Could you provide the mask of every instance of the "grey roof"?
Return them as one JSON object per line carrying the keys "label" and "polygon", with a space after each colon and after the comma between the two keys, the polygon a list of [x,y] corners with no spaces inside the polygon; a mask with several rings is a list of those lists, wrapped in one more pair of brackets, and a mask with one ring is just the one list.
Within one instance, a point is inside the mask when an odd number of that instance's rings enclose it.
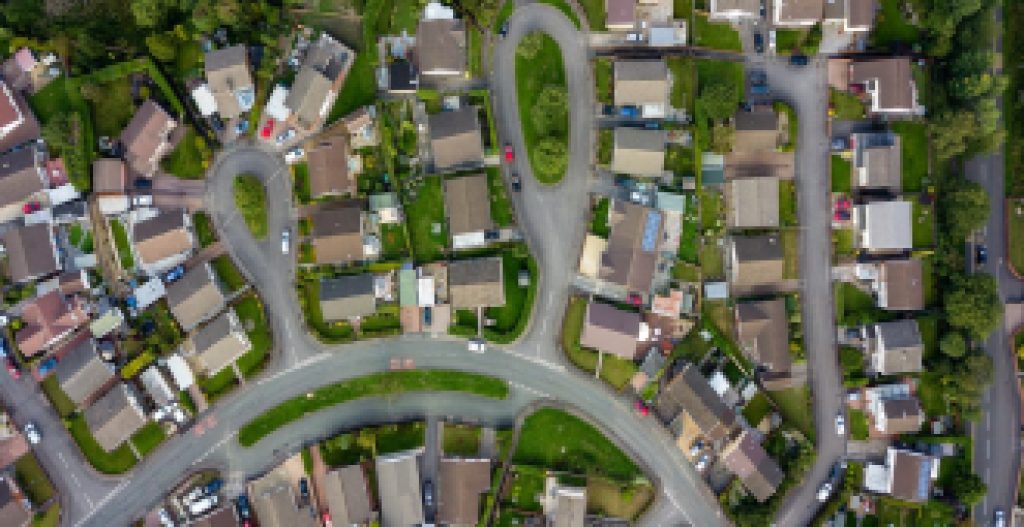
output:
{"label": "grey roof", "polygon": [[43,177],[37,167],[35,156],[35,150],[31,148],[26,148],[0,156],[0,206],[5,206],[23,201],[40,192],[45,188]]}
{"label": "grey roof", "polygon": [[920,430],[922,419],[922,410],[919,400],[913,397],[907,397],[896,399],[887,399],[882,402],[881,410],[886,420],[886,426],[885,433],[892,434],[911,433]]}
{"label": "grey roof", "polygon": [[307,128],[311,128],[319,123],[321,110],[332,87],[332,82],[320,72],[309,66],[302,66],[285,100],[285,104],[296,116],[300,124]]}
{"label": "grey roof", "polygon": [[352,61],[355,54],[352,50],[326,33],[321,33],[321,37],[311,44],[304,59],[304,65],[314,68],[325,76],[332,83],[336,82]]}
{"label": "grey roof", "polygon": [[416,54],[419,70],[425,74],[437,74],[460,75],[466,70],[466,34],[464,21],[457,19],[432,19],[420,21],[417,30],[417,41]]}
{"label": "grey roof", "polygon": [[333,321],[369,315],[376,311],[376,306],[373,287],[373,274],[358,274],[321,280],[320,287],[320,302],[322,314],[325,321]]}
{"label": "grey roof", "polygon": [[369,524],[374,517],[366,478],[361,465],[352,465],[333,470],[326,473],[323,480],[323,493],[334,524],[338,525]]}
{"label": "grey roof", "polygon": [[310,515],[306,508],[299,509],[293,487],[290,483],[282,483],[276,486],[262,491],[259,495],[251,496],[252,504],[261,527],[314,527],[319,525],[314,516]]}
{"label": "grey roof", "polygon": [[438,172],[443,172],[476,167],[483,163],[483,151],[479,120],[476,107],[467,106],[458,110],[441,112],[428,116],[428,123],[434,169]]}
{"label": "grey roof", "polygon": [[444,192],[445,208],[449,221],[450,231],[453,236],[487,230],[493,227],[490,206],[490,196],[487,176],[482,174],[446,179],[444,183]]}
{"label": "grey roof", "polygon": [[894,201],[878,201],[860,205],[858,213],[862,216],[860,227],[862,231],[861,242],[861,247],[869,251],[898,251],[912,248],[912,204],[907,201],[898,200]]}
{"label": "grey roof", "polygon": [[168,305],[173,315],[185,331],[189,331],[201,322],[214,314],[223,307],[225,299],[215,280],[212,270],[208,264],[203,264],[188,270],[180,279],[166,286],[166,293]]}
{"label": "grey roof", "polygon": [[784,300],[780,298],[772,300],[740,302],[736,307],[738,341],[744,353],[755,363],[766,366],[771,373],[789,372],[792,362],[789,351],[788,326]]}
{"label": "grey roof", "polygon": [[854,161],[855,172],[852,179],[853,186],[860,188],[877,188],[898,192],[901,188],[901,153],[899,136],[891,132],[853,133],[852,140],[856,146]]}
{"label": "grey roof", "polygon": [[418,451],[408,451],[382,456],[378,456],[376,460],[377,476],[380,502],[381,506],[380,517],[381,527],[405,527],[424,523],[423,501],[421,495],[418,462]]}
{"label": "grey roof", "polygon": [[242,355],[251,349],[251,345],[244,330],[233,309],[229,308],[199,330],[191,337],[197,359],[208,374],[214,374],[231,364]]}
{"label": "grey roof", "polygon": [[505,296],[503,276],[503,263],[501,257],[489,257],[454,261],[449,264],[449,283],[451,303],[454,308],[470,308],[486,306],[490,307],[503,306],[505,302]]}
{"label": "grey roof", "polygon": [[618,356],[627,360],[633,360],[636,354],[641,321],[639,313],[621,310],[611,305],[598,302],[593,302],[588,304],[579,345]]}
{"label": "grey roof", "polygon": [[113,450],[128,439],[146,423],[146,418],[127,385],[119,382],[85,410],[84,415],[87,424],[97,442],[104,450],[109,451]]}
{"label": "grey roof", "polygon": [[923,342],[916,319],[908,319],[896,321],[879,323],[875,325],[874,330],[879,343],[876,353],[882,353],[878,371],[886,374],[905,373],[921,371],[922,366]]}
{"label": "grey roof", "polygon": [[607,247],[601,258],[600,278],[625,287],[634,292],[646,293],[650,290],[656,263],[657,251],[657,243],[661,238],[664,228],[664,217],[659,211],[621,200],[616,200],[610,209],[609,224],[611,230]]}
{"label": "grey roof", "polygon": [[746,430],[722,451],[722,460],[726,467],[736,475],[751,494],[760,502],[764,502],[773,494],[784,478],[784,474],[778,464],[767,453],[757,440],[756,434]]}
{"label": "grey roof", "polygon": [[652,130],[629,127],[617,127],[614,131],[614,144],[611,168],[612,172],[637,175],[656,176],[664,173],[665,146],[667,139],[667,132],[663,130]]}
{"label": "grey roof", "polygon": [[735,129],[738,131],[750,131],[754,130],[769,131],[776,131],[778,128],[778,116],[772,108],[759,108],[749,111],[737,111],[735,115]]}
{"label": "grey roof", "polygon": [[9,277],[15,282],[25,282],[55,273],[59,267],[56,251],[50,225],[46,222],[32,225],[12,228],[0,235],[0,241],[3,245],[7,258],[7,269]]}
{"label": "grey roof", "polygon": [[665,422],[673,421],[684,410],[696,424],[703,434],[713,441],[724,439],[729,435],[736,423],[736,415],[714,391],[695,365],[688,365],[678,375],[665,385],[655,402],[655,411],[659,418]]}
{"label": "grey roof", "polygon": [[889,310],[919,310],[924,308],[923,268],[922,261],[916,258],[901,260],[886,260],[881,263],[879,275],[880,285],[879,295],[880,307]]}
{"label": "grey roof", "polygon": [[115,377],[113,368],[101,360],[96,350],[95,343],[92,339],[83,339],[61,358],[54,370],[58,383],[65,394],[78,405],[82,405]]}
{"label": "grey roof", "polygon": [[619,60],[614,63],[613,71],[614,79],[614,105],[619,106],[642,105],[647,104],[666,105],[668,101],[669,90],[668,71],[665,59],[656,60]]}
{"label": "grey roof", "polygon": [[734,258],[732,272],[732,282],[742,284],[763,284],[775,282],[783,278],[784,264],[783,249],[778,235],[758,235],[754,236],[732,236],[732,247]]}
{"label": "grey roof", "polygon": [[728,226],[734,228],[774,228],[780,225],[779,186],[779,180],[773,177],[753,177],[731,179],[727,184],[728,196]]}

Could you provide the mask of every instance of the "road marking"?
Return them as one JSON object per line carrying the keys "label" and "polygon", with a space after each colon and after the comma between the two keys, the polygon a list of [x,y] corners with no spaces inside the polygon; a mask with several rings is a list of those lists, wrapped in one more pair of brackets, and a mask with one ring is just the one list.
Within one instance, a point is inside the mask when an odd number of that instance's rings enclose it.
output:
{"label": "road marking", "polygon": [[83,518],[76,523],[74,527],[77,527],[85,523],[98,511],[103,508],[103,506],[123,490],[131,481],[131,477],[123,481],[109,493]]}
{"label": "road marking", "polygon": [[537,357],[525,355],[510,349],[505,349],[506,353],[527,361],[540,365],[557,372],[563,373],[567,370],[564,366],[550,362],[544,359]]}
{"label": "road marking", "polygon": [[989,438],[990,439],[986,439],[986,459],[990,459],[991,457],[991,439]]}
{"label": "road marking", "polygon": [[538,390],[517,382],[510,382],[510,385],[542,397],[548,398],[552,397],[550,395],[542,391]]}
{"label": "road marking", "polygon": [[204,461],[208,457],[215,451],[222,447],[226,442],[234,438],[235,435],[237,435],[237,431],[233,431],[226,436],[208,449],[205,453],[196,459],[191,463],[191,466],[194,466]]}
{"label": "road marking", "polygon": [[[83,488],[82,487],[81,483],[77,476],[71,469],[70,465],[64,456],[62,452],[57,452],[58,457],[64,466],[74,485],[79,489]],[[91,510],[96,507],[92,499],[85,493],[85,498]]]}

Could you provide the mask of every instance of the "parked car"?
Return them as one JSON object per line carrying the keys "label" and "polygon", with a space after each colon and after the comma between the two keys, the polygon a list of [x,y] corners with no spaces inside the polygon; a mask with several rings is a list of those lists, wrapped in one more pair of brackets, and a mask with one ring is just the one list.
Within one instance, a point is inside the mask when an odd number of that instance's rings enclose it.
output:
{"label": "parked car", "polygon": [[134,180],[133,185],[136,190],[147,190],[152,189],[153,183],[151,179],[143,177],[139,177]]}
{"label": "parked car", "polygon": [[218,496],[213,495],[191,502],[188,506],[188,511],[191,516],[199,516],[213,509],[219,501]]}
{"label": "parked car", "polygon": [[203,490],[205,494],[209,495],[216,494],[223,487],[224,481],[219,478],[215,478],[205,485]]}
{"label": "parked car", "polygon": [[310,496],[309,484],[307,478],[301,478],[299,481],[299,485],[300,499],[304,504],[309,502]]}
{"label": "parked car", "polygon": [[634,403],[634,408],[640,415],[645,416],[649,415],[649,409],[644,402],[640,400],[636,400]]}
{"label": "parked car", "polygon": [[8,356],[5,361],[7,369],[12,378],[16,380],[20,378],[21,374],[20,370],[17,365],[12,356]]}
{"label": "parked car", "polygon": [[978,265],[984,265],[988,261],[987,247],[984,245],[978,245],[976,248],[976,261]]}
{"label": "parked car", "polygon": [[281,249],[283,254],[289,254],[290,250],[290,229],[285,229],[282,233],[282,244]]}
{"label": "parked car", "polygon": [[23,207],[23,212],[26,214],[30,214],[41,210],[41,203],[38,201],[31,201],[25,203]]}
{"label": "parked car", "polygon": [[42,362],[37,369],[37,374],[39,377],[43,377],[50,373],[56,366],[58,362],[56,358],[51,356]]}
{"label": "parked car", "polygon": [[825,482],[819,489],[817,492],[816,497],[819,502],[823,502],[827,501],[831,494],[833,489],[832,482]]}
{"label": "parked car", "polygon": [[490,229],[484,231],[484,236],[485,240],[490,241],[494,241],[500,239],[500,231],[496,229]]}
{"label": "parked car", "polygon": [[640,109],[636,106],[622,106],[619,110],[619,116],[623,118],[634,119],[639,118],[640,114]]}
{"label": "parked car", "polygon": [[833,151],[837,151],[841,152],[849,149],[850,145],[848,139],[845,137],[834,137],[831,141],[831,148]]}
{"label": "parked car", "polygon": [[630,293],[627,298],[627,302],[632,305],[637,306],[641,306],[643,303],[643,299],[641,295],[637,293]]}
{"label": "parked car", "polygon": [[23,432],[28,442],[32,445],[38,445],[41,441],[41,434],[39,431],[37,426],[32,422],[30,422],[25,425]]}
{"label": "parked car", "polygon": [[243,494],[236,499],[235,503],[239,518],[243,519],[243,520],[251,518],[251,507],[247,495]]}
{"label": "parked car", "polygon": [[768,85],[764,84],[755,84],[750,86],[750,93],[753,95],[767,95],[770,93],[770,89]]}
{"label": "parked car", "polygon": [[284,156],[285,161],[289,164],[293,164],[298,162],[304,157],[305,153],[303,148],[299,147],[295,147],[287,151]]}
{"label": "parked car", "polygon": [[424,505],[428,508],[432,508],[434,505],[434,498],[433,485],[432,481],[426,480],[423,484],[423,491]]}
{"label": "parked car", "polygon": [[283,132],[276,137],[276,141],[279,145],[295,137],[296,133],[295,129],[290,128]]}
{"label": "parked car", "polygon": [[329,512],[330,511],[324,511],[321,516],[324,527],[333,527],[333,523],[332,518]]}
{"label": "parked car", "polygon": [[710,454],[706,453],[701,455],[695,464],[694,467],[698,472],[702,472],[704,470],[709,466],[711,459]]}
{"label": "parked car", "polygon": [[513,172],[510,178],[513,191],[517,192],[521,192],[521,179],[518,173]]}
{"label": "parked car", "polygon": [[764,52],[764,38],[762,33],[756,32],[753,37],[753,41],[755,50],[759,54]]}
{"label": "parked car", "polygon": [[514,161],[514,153],[512,145],[510,143],[506,143],[504,147],[504,157],[505,161],[510,163]]}
{"label": "parked car", "polygon": [[269,118],[260,132],[260,137],[264,139],[269,139],[272,133],[275,124],[275,120],[273,118]]}
{"label": "parked car", "polygon": [[166,273],[164,277],[164,282],[171,283],[181,278],[184,274],[185,270],[184,266],[179,264]]}
{"label": "parked car", "polygon": [[837,435],[842,436],[846,436],[845,423],[845,418],[842,414],[836,415],[835,421],[836,431]]}
{"label": "parked car", "polygon": [[169,513],[165,508],[161,508],[158,512],[158,518],[160,522],[163,527],[174,527],[175,524]]}
{"label": "parked car", "polygon": [[644,39],[644,35],[639,32],[628,32],[626,38],[627,42],[642,42]]}
{"label": "parked car", "polygon": [[805,66],[809,64],[809,57],[805,55],[801,54],[792,54],[789,61],[791,65],[798,66]]}
{"label": "parked car", "polygon": [[132,202],[134,207],[148,207],[153,205],[153,196],[149,194],[137,194],[132,197]]}
{"label": "parked car", "polygon": [[769,50],[773,52],[776,50],[777,40],[777,35],[776,30],[773,29],[769,31]]}
{"label": "parked car", "polygon": [[499,29],[499,33],[501,37],[506,37],[509,29],[509,25],[508,21],[505,21],[501,26]]}
{"label": "parked car", "polygon": [[468,351],[475,353],[484,353],[486,349],[485,343],[483,340],[474,338],[468,341]]}
{"label": "parked car", "polygon": [[1006,517],[1005,512],[1001,509],[996,509],[994,512],[994,527],[1006,527]]}
{"label": "parked car", "polygon": [[6,339],[0,335],[0,358],[7,358],[9,354],[7,343]]}
{"label": "parked car", "polygon": [[242,119],[235,125],[235,133],[240,135],[248,131],[249,124],[248,120]]}

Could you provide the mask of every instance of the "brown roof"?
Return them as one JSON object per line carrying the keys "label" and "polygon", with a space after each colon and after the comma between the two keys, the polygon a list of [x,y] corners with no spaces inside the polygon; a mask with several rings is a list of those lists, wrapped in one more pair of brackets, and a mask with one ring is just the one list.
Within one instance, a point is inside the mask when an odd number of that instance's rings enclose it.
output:
{"label": "brown roof", "polygon": [[0,151],[7,151],[17,146],[36,139],[40,138],[40,128],[39,124],[23,96],[19,93],[10,89],[7,83],[0,81]]}
{"label": "brown roof", "polygon": [[68,271],[61,274],[58,281],[60,290],[62,294],[69,295],[83,292],[90,287],[88,272],[84,268],[76,271]]}
{"label": "brown roof", "polygon": [[148,98],[135,113],[131,120],[119,136],[124,149],[124,155],[129,167],[139,174],[146,175],[152,174],[157,169],[157,162],[168,144],[170,131],[177,126],[177,122],[161,107],[152,100]]}
{"label": "brown roof", "polygon": [[846,0],[847,11],[847,26],[852,29],[865,28],[871,28],[878,8],[876,0]]}
{"label": "brown roof", "polygon": [[694,365],[687,365],[682,372],[664,386],[655,403],[655,411],[659,418],[666,422],[670,422],[682,412],[686,412],[705,436],[714,441],[725,439],[736,425],[736,415],[713,390],[708,382]]}
{"label": "brown roof", "polygon": [[0,525],[7,527],[26,527],[31,524],[32,516],[30,509],[21,498],[20,492],[14,480],[10,475],[5,477],[0,477]]}
{"label": "brown roof", "polygon": [[614,83],[614,105],[619,106],[641,106],[645,104],[667,105],[669,92],[668,70],[666,61],[662,59],[656,60],[621,60],[615,61],[613,69]]}
{"label": "brown roof", "polygon": [[885,260],[880,265],[879,279],[881,290],[879,295],[881,307],[888,310],[920,310],[924,308],[923,279],[922,260],[913,258],[904,260]]}
{"label": "brown roof", "polygon": [[660,212],[629,202],[617,200],[610,209],[609,224],[611,230],[607,248],[602,255],[599,277],[627,288],[631,291],[645,293],[650,290],[657,256],[657,242],[661,237],[663,219]]}
{"label": "brown roof", "polygon": [[310,515],[306,508],[300,509],[296,502],[295,490],[290,483],[281,483],[275,487],[266,489],[258,495],[251,496],[253,509],[261,527],[313,527],[319,525],[315,517]]}
{"label": "brown roof", "polygon": [[304,65],[300,70],[285,100],[285,105],[291,109],[299,124],[307,128],[312,128],[319,124],[321,117],[321,111],[332,87],[332,81],[314,68]]}
{"label": "brown roof", "polygon": [[775,491],[783,479],[784,475],[780,467],[767,453],[750,430],[745,430],[731,443],[724,448],[721,455],[723,464],[739,478],[746,489],[760,502],[766,501]]}
{"label": "brown roof", "polygon": [[479,519],[480,495],[489,491],[491,487],[490,459],[457,459],[445,458],[440,461],[439,474],[441,487],[438,496],[438,520],[443,524],[456,526],[463,525],[476,526]]}
{"label": "brown roof", "polygon": [[891,475],[892,480],[891,495],[896,498],[908,501],[919,502],[927,501],[930,495],[931,487],[931,480],[928,475],[931,469],[932,457],[914,452],[897,450],[892,458]]}
{"label": "brown roof", "polygon": [[773,177],[753,177],[749,178],[733,178],[726,183],[727,223],[730,228],[774,228],[779,226],[780,221],[779,198],[780,192],[778,179]]}
{"label": "brown roof", "polygon": [[759,107],[749,111],[737,111],[735,115],[735,131],[732,146],[733,151],[742,153],[764,151],[774,151],[778,145],[779,137],[779,119],[774,110],[769,107]]}
{"label": "brown roof", "polygon": [[635,23],[636,0],[605,0],[606,4],[606,26],[633,26]]}
{"label": "brown roof", "polygon": [[434,169],[437,173],[479,167],[483,161],[483,151],[479,121],[476,107],[468,106],[454,111],[445,111],[430,115],[428,119],[429,130]]}
{"label": "brown roof", "polygon": [[824,10],[824,0],[778,0],[775,6],[776,12],[776,23],[784,24],[788,22],[795,22],[811,20],[818,20],[822,18]]}
{"label": "brown roof", "polygon": [[354,194],[356,190],[355,180],[350,175],[348,169],[349,148],[347,135],[338,134],[312,141],[307,147],[307,163],[309,175],[310,192],[312,197],[317,198],[326,195],[335,195]]}
{"label": "brown roof", "polygon": [[0,207],[22,202],[42,191],[46,188],[43,173],[36,161],[34,150],[30,148],[26,148],[0,156]]}
{"label": "brown roof", "polygon": [[453,236],[487,230],[493,228],[490,207],[490,197],[487,176],[480,174],[448,179],[444,181],[445,208],[449,221],[450,232]]}
{"label": "brown roof", "polygon": [[127,186],[127,179],[125,166],[123,160],[116,158],[98,158],[93,163],[93,192],[97,194],[123,194]]}
{"label": "brown roof", "polygon": [[369,524],[373,518],[373,513],[370,501],[370,493],[365,475],[360,465],[351,465],[325,473],[323,481],[322,491],[331,515],[332,522],[337,525]]}
{"label": "brown roof", "polygon": [[420,21],[417,30],[417,38],[416,55],[420,72],[424,74],[447,74],[460,75],[466,70],[466,34],[464,21],[457,19],[434,19]]}
{"label": "brown roof", "polygon": [[0,235],[0,242],[3,246],[7,256],[7,268],[9,277],[15,282],[26,282],[55,273],[59,267],[53,235],[50,225],[46,223],[13,228]]}
{"label": "brown roof", "polygon": [[783,252],[780,240],[777,235],[758,235],[754,236],[734,236],[732,240],[732,253],[733,259],[732,282],[736,284],[747,285],[769,284],[782,280],[784,265]]}
{"label": "brown roof", "polygon": [[197,360],[205,372],[211,375],[216,373],[229,366],[242,355],[252,349],[246,333],[233,309],[229,308],[192,335],[191,342]]}
{"label": "brown roof", "polygon": [[667,132],[663,130],[652,130],[620,126],[615,129],[613,135],[613,149],[611,167],[612,172],[645,176],[659,176],[664,173],[665,146],[667,139]]}
{"label": "brown roof", "polygon": [[22,318],[24,325],[16,334],[16,340],[21,353],[29,358],[47,349],[62,337],[66,336],[89,320],[79,303],[72,299],[67,301],[58,290],[54,290],[29,302],[23,307]]}
{"label": "brown roof", "polygon": [[98,444],[105,450],[109,452],[127,440],[147,422],[146,418],[141,408],[125,383],[119,383],[85,409],[84,416],[87,424]]}
{"label": "brown roof", "polygon": [[239,90],[252,89],[253,84],[248,66],[246,45],[237,45],[207,52],[204,59],[205,73],[209,87],[217,103],[217,111],[224,119],[230,119],[239,115],[241,111],[236,94]]}
{"label": "brown roof", "polygon": [[190,269],[178,280],[168,285],[166,289],[168,306],[177,321],[185,331],[189,331],[201,322],[216,313],[223,307],[225,299],[214,277],[212,270],[208,262]]}
{"label": "brown roof", "polygon": [[503,262],[501,257],[488,257],[454,261],[449,264],[449,283],[451,303],[454,308],[499,307],[505,305],[505,295],[503,275]]}
{"label": "brown roof", "polygon": [[354,262],[364,259],[362,229],[362,211],[360,205],[354,202],[349,202],[322,209],[312,215],[312,238],[317,264],[348,264]]}
{"label": "brown roof", "polygon": [[736,151],[725,154],[724,159],[724,175],[726,179],[731,179],[743,177],[773,177],[783,180],[790,180],[794,178],[795,168],[795,158],[793,152],[786,152],[763,150],[756,151]]}
{"label": "brown roof", "polygon": [[771,372],[786,372],[790,371],[792,361],[789,353],[788,326],[784,300],[780,299],[737,303],[736,310],[738,341],[744,353],[756,364],[765,366]]}
{"label": "brown roof", "polygon": [[157,216],[135,223],[132,227],[132,237],[136,253],[142,265],[151,265],[173,256],[190,251],[193,247],[193,241],[192,236],[186,224],[185,214],[181,210],[161,211]]}
{"label": "brown roof", "polygon": [[597,302],[588,303],[585,320],[580,338],[580,345],[586,347],[615,355],[627,360],[633,360],[636,354],[641,322],[640,315],[635,312],[621,310],[611,305]]}
{"label": "brown roof", "polygon": [[894,434],[915,433],[921,428],[922,420],[922,410],[919,401],[915,398],[909,397],[904,399],[889,399],[882,402],[882,411],[885,417],[887,434]]}
{"label": "brown roof", "polygon": [[910,110],[916,106],[916,97],[909,57],[889,57],[857,60],[851,64],[850,77],[850,84],[863,84],[874,81],[877,93],[872,110],[881,112],[897,110]]}
{"label": "brown roof", "polygon": [[90,337],[81,340],[68,352],[61,358],[54,370],[58,383],[65,394],[74,402],[80,406],[87,402],[94,395],[111,381],[115,376],[113,368],[102,361],[97,353],[94,341]]}

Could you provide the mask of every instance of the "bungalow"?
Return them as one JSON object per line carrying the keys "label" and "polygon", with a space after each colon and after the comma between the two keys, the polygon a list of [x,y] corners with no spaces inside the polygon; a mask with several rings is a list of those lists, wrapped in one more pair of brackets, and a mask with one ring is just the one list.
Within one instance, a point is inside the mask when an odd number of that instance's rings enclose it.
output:
{"label": "bungalow", "polygon": [[824,0],[779,0],[772,3],[773,11],[773,21],[774,25],[784,27],[804,27],[811,26],[821,21],[824,13]]}
{"label": "bungalow", "polygon": [[465,459],[441,458],[439,468],[440,486],[438,500],[437,518],[442,525],[470,527],[479,523],[480,496],[491,489],[491,459]]}
{"label": "bungalow", "polygon": [[864,475],[864,487],[869,491],[892,496],[901,500],[920,503],[927,501],[930,497],[933,483],[939,476],[940,459],[913,451],[889,447],[886,452],[886,459],[884,465],[870,463],[865,466]]}
{"label": "bungalow", "polygon": [[30,202],[43,200],[46,193],[47,184],[45,172],[39,161],[33,148],[26,148],[0,156],[0,222],[7,222],[22,217],[25,205]]}
{"label": "bungalow", "polygon": [[617,200],[609,207],[609,221],[610,233],[606,248],[601,255],[598,276],[601,279],[624,288],[630,292],[645,294],[650,292],[657,259],[658,244],[662,237],[664,225],[663,214],[657,210],[644,207],[627,201]]}
{"label": "bungalow", "polygon": [[16,147],[40,138],[40,126],[25,99],[17,90],[12,88],[7,82],[0,81],[0,152],[6,152]]}
{"label": "bungalow", "polygon": [[780,298],[773,300],[738,302],[735,311],[737,339],[743,352],[754,364],[764,367],[767,372],[775,374],[788,374],[791,369],[792,361],[789,350],[788,323],[784,300]]}
{"label": "bungalow", "polygon": [[487,245],[485,232],[494,228],[490,207],[490,196],[487,176],[483,173],[444,180],[444,190],[445,210],[452,239],[452,248],[457,249],[477,248]]}
{"label": "bungalow", "polygon": [[380,522],[383,527],[393,527],[424,524],[425,520],[420,482],[419,461],[421,449],[377,456],[376,461],[376,469],[380,502]]}
{"label": "bungalow", "polygon": [[852,218],[856,236],[855,237],[856,247],[869,253],[886,253],[901,252],[909,250],[913,247],[912,234],[912,206],[910,202],[901,200],[876,201],[854,206]]}
{"label": "bungalow", "polygon": [[106,451],[112,451],[128,439],[146,424],[147,420],[141,406],[136,397],[127,384],[118,383],[92,404],[84,412],[84,418],[96,442]]}
{"label": "bungalow", "polygon": [[[212,94],[215,104],[215,110],[224,120],[230,120],[251,109],[255,100],[254,84],[249,69],[247,47],[240,44],[205,53],[204,66],[208,89]],[[204,113],[204,117],[210,114]]]}
{"label": "bungalow", "polygon": [[895,194],[901,190],[901,152],[899,136],[888,130],[887,132],[869,132],[852,134],[851,142],[853,146],[853,163],[852,186],[856,189],[863,189],[884,190]]}
{"label": "bungalow", "polygon": [[897,260],[884,260],[879,266],[877,285],[877,294],[878,306],[883,309],[893,311],[913,311],[925,309],[922,260],[915,258]]}
{"label": "bungalow", "polygon": [[637,0],[605,0],[606,12],[606,26],[609,31],[629,31],[634,29],[636,25],[636,8]]}
{"label": "bungalow", "polygon": [[12,228],[0,235],[0,243],[7,260],[7,274],[11,281],[17,283],[25,283],[49,276],[57,272],[61,267],[59,261],[52,228],[47,222],[32,225]]}
{"label": "bungalow", "polygon": [[896,321],[878,323],[870,328],[868,342],[870,370],[883,375],[890,375],[904,373],[914,373],[922,371],[922,358],[924,347],[917,320],[905,319]]}
{"label": "bungalow", "polygon": [[118,215],[130,209],[130,202],[127,194],[128,182],[126,166],[123,160],[119,158],[100,158],[93,161],[93,192],[97,197],[97,203],[102,214],[109,215]]}
{"label": "bungalow", "polygon": [[753,236],[733,236],[731,240],[729,273],[732,284],[745,286],[764,285],[778,282],[783,279],[784,260],[782,247],[778,235],[757,235]]}
{"label": "bungalow", "polygon": [[426,77],[445,77],[462,76],[466,74],[467,56],[467,41],[465,24],[463,20],[455,18],[453,9],[436,2],[430,2],[426,7],[417,28],[416,58],[419,72]]}
{"label": "bungalow", "polygon": [[312,215],[312,243],[315,254],[315,262],[319,265],[347,265],[365,260],[370,256],[364,244],[363,212],[360,204],[353,202],[343,202],[321,209]]}
{"label": "bungalow", "polygon": [[234,310],[229,308],[192,335],[185,347],[187,353],[191,354],[199,365],[199,369],[212,376],[232,364],[239,358],[250,350],[252,346],[244,328]]}
{"label": "bungalow", "polygon": [[330,513],[332,522],[338,525],[368,525],[373,521],[374,517],[367,480],[362,466],[357,464],[347,466],[327,472],[324,476],[321,488],[324,500]]}
{"label": "bungalow", "polygon": [[109,385],[116,377],[112,366],[101,360],[97,352],[95,342],[92,338],[77,339],[78,341],[70,350],[62,356],[54,370],[54,374],[61,389],[79,408],[86,406],[96,394]]}
{"label": "bungalow", "polygon": [[455,309],[473,309],[483,307],[500,307],[505,305],[505,295],[503,265],[502,257],[488,257],[454,261],[449,264],[449,282],[451,306]]}
{"label": "bungalow", "polygon": [[204,321],[212,317],[224,307],[225,298],[216,280],[213,270],[209,263],[204,263],[189,269],[180,279],[166,286],[166,293],[168,306],[172,314],[184,331],[189,332]]}
{"label": "bungalow", "polygon": [[598,302],[588,303],[580,340],[580,345],[604,353],[608,353],[629,361],[634,361],[638,347],[638,343],[641,339],[646,340],[647,325],[642,322],[639,313],[621,310],[611,305]]}
{"label": "bungalow", "polygon": [[376,299],[374,295],[374,278],[372,274],[359,274],[320,280],[320,307],[322,315],[324,321],[329,322],[357,318],[373,314],[376,310]]}
{"label": "bungalow", "polygon": [[703,435],[713,442],[721,441],[729,437],[737,424],[736,414],[715,392],[708,381],[694,365],[687,365],[680,373],[665,385],[655,401],[655,413],[663,422],[670,423],[682,417],[692,422]]}
{"label": "bungalow", "polygon": [[780,223],[779,191],[779,180],[773,177],[733,178],[727,182],[725,196],[728,210],[727,219],[727,227],[735,229],[745,229],[778,228]]}
{"label": "bungalow", "polygon": [[131,237],[139,266],[150,274],[154,275],[184,262],[193,250],[195,242],[191,229],[191,222],[187,213],[180,210],[162,211],[156,215],[145,219],[137,219],[130,225]]}
{"label": "bungalow", "polygon": [[780,139],[779,119],[778,114],[769,106],[759,106],[749,111],[738,110],[734,117],[734,125],[735,129],[731,151],[739,153],[749,153],[765,151],[775,151],[779,145]]}
{"label": "bungalow", "polygon": [[627,127],[617,127],[614,131],[614,142],[611,167],[612,172],[639,176],[661,177],[664,173],[665,146],[667,139],[667,132],[663,130],[655,130]]}
{"label": "bungalow", "polygon": [[723,449],[721,453],[721,458],[724,465],[739,478],[742,484],[757,501],[762,503],[772,496],[784,478],[784,474],[776,461],[769,456],[757,439],[755,432],[745,429],[740,435]]}
{"label": "bungalow", "polygon": [[16,334],[17,347],[26,358],[40,354],[70,335],[89,320],[82,303],[74,297],[65,298],[59,291],[55,289],[28,302],[22,309],[23,326]]}
{"label": "bungalow", "polygon": [[152,177],[157,170],[161,158],[171,150],[171,133],[179,124],[159,105],[151,99],[147,99],[137,111],[122,132],[119,139],[123,149],[123,154],[129,168],[135,176]]}
{"label": "bungalow", "polygon": [[761,2],[758,0],[711,0],[710,7],[710,19],[717,21],[723,20],[731,22],[737,22],[743,19],[750,19],[760,17],[760,8]]}
{"label": "bungalow", "polygon": [[634,106],[639,108],[643,118],[660,118],[665,117],[669,104],[669,80],[667,64],[663,58],[659,60],[620,60],[615,62],[613,68],[614,94],[614,105],[619,106]]}
{"label": "bungalow", "polygon": [[433,172],[444,173],[476,168],[483,165],[483,150],[478,113],[476,107],[468,106],[452,111],[444,111],[428,116],[428,123],[431,151],[433,159]]}

